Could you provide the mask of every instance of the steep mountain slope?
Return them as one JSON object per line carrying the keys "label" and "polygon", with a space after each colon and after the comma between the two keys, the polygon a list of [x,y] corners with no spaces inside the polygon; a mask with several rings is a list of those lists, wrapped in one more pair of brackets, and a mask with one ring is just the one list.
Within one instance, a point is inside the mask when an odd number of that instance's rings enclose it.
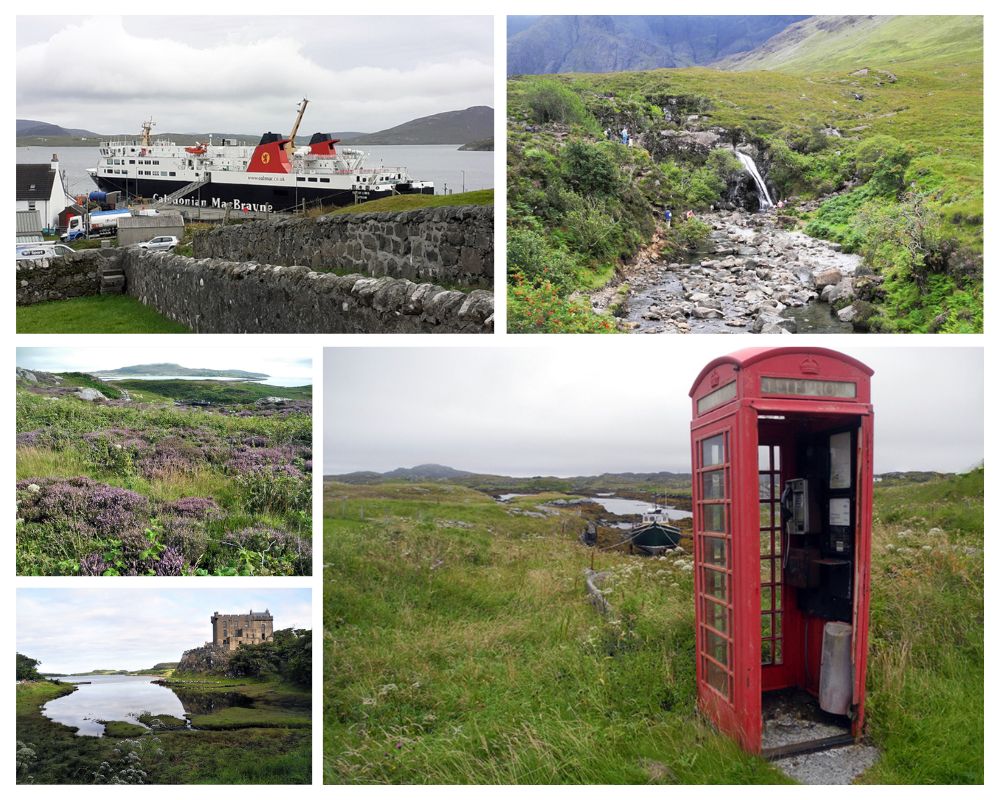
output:
{"label": "steep mountain slope", "polygon": [[945,16],[935,17],[870,15],[866,16],[814,16],[793,24],[751,51],[730,56],[712,65],[721,69],[746,70],[770,69],[808,73],[858,69],[867,66],[892,69],[892,65],[924,65],[968,62],[982,59],[982,16]]}
{"label": "steep mountain slope", "polygon": [[751,50],[801,17],[787,16],[679,16],[540,16],[525,27],[520,21],[510,29],[508,41],[508,75],[577,72],[602,72],[704,65],[730,54]]}

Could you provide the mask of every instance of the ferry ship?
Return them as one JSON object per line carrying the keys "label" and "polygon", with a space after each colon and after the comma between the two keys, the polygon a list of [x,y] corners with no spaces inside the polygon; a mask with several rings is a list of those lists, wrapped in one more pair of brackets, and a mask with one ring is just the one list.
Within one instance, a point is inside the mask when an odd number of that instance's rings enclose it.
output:
{"label": "ferry ship", "polygon": [[308,100],[301,101],[290,136],[265,132],[256,147],[231,139],[185,146],[152,138],[152,119],[143,123],[139,139],[101,142],[99,166],[87,170],[100,190],[108,192],[120,191],[124,197],[189,207],[228,208],[240,211],[273,212],[302,210],[319,206],[340,206],[401,194],[434,194],[434,182],[413,180],[402,167],[366,167],[367,152],[337,145],[340,141],[325,133],[313,133],[308,146],[297,147],[294,143]]}

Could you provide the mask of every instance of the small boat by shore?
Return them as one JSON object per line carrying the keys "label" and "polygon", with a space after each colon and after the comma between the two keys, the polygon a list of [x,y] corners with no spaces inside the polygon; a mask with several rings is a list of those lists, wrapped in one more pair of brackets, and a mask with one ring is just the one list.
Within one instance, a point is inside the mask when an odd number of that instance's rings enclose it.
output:
{"label": "small boat by shore", "polygon": [[681,529],[668,523],[670,519],[667,510],[655,506],[643,513],[641,521],[632,527],[628,537],[629,553],[653,556],[659,556],[667,551],[678,547],[682,536]]}

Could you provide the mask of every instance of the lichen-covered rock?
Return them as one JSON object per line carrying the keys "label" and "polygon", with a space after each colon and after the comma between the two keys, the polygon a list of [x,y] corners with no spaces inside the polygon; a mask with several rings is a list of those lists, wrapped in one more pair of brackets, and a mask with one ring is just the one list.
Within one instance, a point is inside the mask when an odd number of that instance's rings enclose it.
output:
{"label": "lichen-covered rock", "polygon": [[211,644],[207,644],[201,647],[185,651],[176,669],[176,673],[224,673],[232,656],[232,652],[221,646]]}

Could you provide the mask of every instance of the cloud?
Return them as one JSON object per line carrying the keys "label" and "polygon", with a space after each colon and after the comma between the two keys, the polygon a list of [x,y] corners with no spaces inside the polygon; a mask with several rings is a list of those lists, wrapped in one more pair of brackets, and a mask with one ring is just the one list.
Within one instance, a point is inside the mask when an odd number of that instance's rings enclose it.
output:
{"label": "cloud", "polygon": [[[624,471],[689,471],[690,384],[705,363],[733,348],[695,337],[685,339],[681,348],[673,338],[649,337],[622,347],[615,340],[587,342],[587,348],[515,347],[326,349],[324,361],[324,473],[335,474],[357,470],[385,470],[433,461],[466,470],[507,475],[577,475]],[[873,390],[876,424],[875,471],[916,470],[961,471],[984,458],[982,348],[853,347],[842,349],[874,368]]]}
{"label": "cloud", "polygon": [[[436,17],[412,17],[404,25],[396,18],[353,18],[349,25],[338,25],[338,18],[286,18],[276,31],[266,18],[248,17],[238,25],[226,17],[232,35],[192,44],[173,30],[185,20],[188,30],[221,25],[215,18],[170,18],[162,23],[163,32],[120,16],[73,19],[53,34],[45,25],[17,51],[17,116],[110,133],[137,131],[140,120],[152,113],[160,131],[256,134],[264,130],[289,131],[298,101],[306,95],[312,103],[304,124],[306,130],[381,130],[417,117],[479,104],[493,105],[492,52],[463,47],[453,19],[448,27],[451,41],[432,35]],[[489,24],[475,18],[459,18],[467,31],[466,39],[482,41]],[[408,48],[411,58],[398,63],[397,49]],[[368,19],[364,34],[360,32],[359,19]],[[358,52],[362,43],[368,56],[362,61]],[[414,46],[423,39],[430,43],[422,49]]]}

